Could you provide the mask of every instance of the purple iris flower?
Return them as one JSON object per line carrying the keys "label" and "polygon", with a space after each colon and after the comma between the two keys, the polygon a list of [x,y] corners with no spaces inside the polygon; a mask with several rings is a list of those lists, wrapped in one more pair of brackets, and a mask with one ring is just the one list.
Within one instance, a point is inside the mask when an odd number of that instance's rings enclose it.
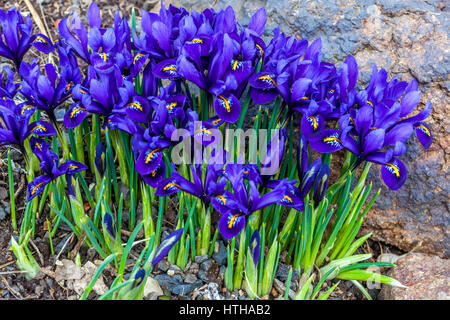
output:
{"label": "purple iris flower", "polygon": [[295,80],[294,76],[298,63],[295,62],[306,52],[308,42],[304,39],[296,40],[294,36],[287,38],[278,28],[274,30],[274,36],[266,49],[263,60],[263,66],[260,72],[250,77],[249,82],[251,89],[250,93],[254,102],[260,104],[267,103],[273,100],[281,94],[286,99],[286,103],[290,105],[291,95],[291,88]]}
{"label": "purple iris flower", "polygon": [[248,188],[244,182],[244,166],[240,164],[230,163],[225,166],[224,175],[232,187],[233,193],[226,191],[221,195],[216,197],[212,203],[215,209],[222,215],[219,221],[219,229],[221,233],[225,238],[229,239],[237,235],[245,226],[247,217],[253,213],[275,203],[279,203],[285,205],[282,199],[287,199],[285,196],[289,197],[289,184],[286,179],[279,181],[272,190],[261,196],[256,184],[251,180],[248,181]]}
{"label": "purple iris flower", "polygon": [[196,49],[190,46],[183,47],[182,53],[177,60],[178,73],[188,80],[197,85],[198,87],[211,93],[215,96],[214,101],[214,107],[219,118],[227,122],[234,123],[239,118],[241,107],[238,98],[231,92],[238,88],[238,83],[233,75],[224,78],[225,73],[231,64],[233,57],[233,50],[234,46],[233,41],[228,34],[218,34],[212,45],[215,49],[214,53],[211,57],[209,64],[205,66],[201,60],[200,49]]}
{"label": "purple iris flower", "polygon": [[23,79],[21,84],[20,93],[22,93],[28,101],[28,103],[33,105],[37,108],[46,112],[53,124],[56,124],[56,118],[53,111],[68,98],[70,94],[68,88],[70,88],[69,82],[66,76],[66,68],[71,68],[68,66],[62,65],[60,74],[58,74],[57,68],[52,64],[46,64],[44,68],[45,68],[46,75],[41,74],[39,65],[35,62],[30,65],[23,61],[20,68],[20,74]]}
{"label": "purple iris flower", "polygon": [[115,15],[113,28],[102,28],[102,21],[99,6],[93,1],[88,10],[87,19],[89,26],[89,32],[75,13],[72,18],[72,30],[69,29],[67,18],[64,18],[59,24],[59,28],[60,34],[63,40],[75,53],[79,57],[88,63],[99,73],[111,73],[115,67],[120,69],[122,76],[134,78],[140,71],[147,60],[148,55],[138,53],[134,56],[132,51],[134,48],[131,41],[131,32],[126,18],[121,18],[117,11]]}
{"label": "purple iris flower", "polygon": [[112,72],[108,73],[97,73],[96,77],[91,79],[89,85],[89,95],[86,95],[85,100],[82,100],[84,106],[89,112],[101,115],[107,118],[117,112],[124,112],[124,107],[131,101],[131,97],[135,96],[134,86],[132,82],[124,79],[120,71],[117,67],[114,67]]}
{"label": "purple iris flower", "polygon": [[13,100],[8,98],[4,100],[0,100],[0,118],[6,127],[0,129],[0,145],[15,145],[19,147],[23,155],[25,155],[24,142],[30,135],[34,134],[40,136],[50,136],[56,134],[56,131],[50,122],[41,120],[32,122],[30,122],[30,119],[35,110],[35,107],[24,103],[16,105]]}
{"label": "purple iris flower", "polygon": [[14,75],[15,75],[13,71],[9,66],[5,66],[2,71],[1,75],[0,84],[0,99],[7,99],[5,98],[13,99],[18,90],[19,86],[19,84],[14,83]]}
{"label": "purple iris flower", "polygon": [[46,174],[39,176],[29,183],[27,187],[27,201],[31,200],[44,190],[45,186],[52,181],[56,180],[59,176],[66,175],[72,175],[77,172],[88,169],[85,165],[76,161],[68,160],[60,165],[58,157],[49,147],[45,141],[41,139],[32,137],[30,141],[32,152],[36,155],[40,162],[40,168]]}
{"label": "purple iris flower", "polygon": [[0,56],[2,56],[13,61],[17,69],[18,70],[26,52],[33,46],[40,51],[47,54],[53,51],[54,47],[50,40],[44,34],[32,34],[33,28],[31,18],[28,16],[24,19],[20,12],[14,7],[6,12],[0,9],[0,23],[1,33],[4,37],[0,36]]}
{"label": "purple iris flower", "polygon": [[423,116],[427,114],[431,108],[431,104],[416,118],[412,117],[399,122],[402,113],[403,107],[401,103],[395,102],[390,109],[382,103],[377,104],[373,107],[369,105],[351,112],[352,117],[349,115],[342,117],[339,122],[342,132],[341,140],[344,147],[356,155],[358,159],[355,165],[358,165],[365,160],[380,164],[382,165],[382,177],[387,186],[393,190],[397,190],[402,186],[406,179],[407,173],[406,166],[397,157],[404,153],[406,150],[404,143],[411,135],[417,120],[423,120]]}
{"label": "purple iris flower", "polygon": [[160,182],[155,194],[159,196],[167,196],[181,190],[190,194],[200,199],[207,205],[215,199],[220,198],[224,193],[227,182],[225,178],[220,176],[216,165],[208,164],[205,170],[204,178],[202,178],[202,169],[201,165],[191,165],[191,170],[192,182],[188,180],[175,171],[172,173],[171,177]]}

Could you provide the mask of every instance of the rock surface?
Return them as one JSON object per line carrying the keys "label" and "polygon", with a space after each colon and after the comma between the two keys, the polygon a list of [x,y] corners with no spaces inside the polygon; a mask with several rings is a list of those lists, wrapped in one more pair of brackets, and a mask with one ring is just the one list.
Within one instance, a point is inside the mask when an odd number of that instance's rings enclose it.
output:
{"label": "rock surface", "polygon": [[433,111],[428,122],[431,126],[435,140],[429,150],[424,151],[415,138],[408,145],[408,152],[402,158],[408,167],[409,175],[405,185],[394,193],[382,184],[378,166],[373,166],[370,178],[375,184],[375,190],[381,187],[382,192],[373,209],[367,217],[364,232],[374,231],[374,239],[386,242],[408,251],[415,247],[422,251],[448,257],[450,253],[449,229],[450,191],[449,169],[450,157],[450,106],[450,82],[448,76],[450,69],[448,43],[450,19],[450,5],[448,1],[430,0],[417,0],[393,1],[387,0],[359,0],[339,1],[317,0],[265,0],[249,1],[239,0],[210,2],[202,0],[174,0],[169,2],[199,11],[211,6],[218,10],[232,5],[240,22],[245,25],[256,10],[265,7],[268,15],[266,36],[270,36],[273,29],[279,25],[283,32],[313,41],[317,38],[322,37],[324,60],[340,64],[348,55],[354,55],[359,65],[361,86],[366,85],[370,79],[372,64],[387,69],[391,78],[397,76],[404,81],[418,80],[422,94],[420,110],[428,99],[433,102]]}
{"label": "rock surface", "polygon": [[408,288],[402,288],[383,285],[382,289],[378,298],[382,299],[397,300],[450,300],[450,261],[447,259],[442,259],[436,256],[431,256],[419,253],[409,253],[397,261],[397,267],[389,271],[388,275],[399,281]]}

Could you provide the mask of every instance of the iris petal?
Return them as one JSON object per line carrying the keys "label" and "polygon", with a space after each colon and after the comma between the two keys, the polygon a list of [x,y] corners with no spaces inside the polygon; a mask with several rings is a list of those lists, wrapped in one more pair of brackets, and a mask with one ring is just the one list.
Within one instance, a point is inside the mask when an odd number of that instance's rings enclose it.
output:
{"label": "iris petal", "polygon": [[217,114],[219,118],[226,122],[233,123],[237,121],[240,115],[241,111],[241,106],[238,99],[232,94],[228,93],[223,93],[215,98],[214,107]]}
{"label": "iris petal", "polygon": [[219,221],[219,229],[221,233],[226,239],[230,239],[234,237],[239,234],[239,232],[243,230],[245,226],[246,220],[246,216],[242,213],[233,213],[230,211],[222,216]]}
{"label": "iris petal", "polygon": [[342,143],[340,139],[340,131],[336,129],[324,129],[318,138],[310,141],[311,147],[316,151],[322,153],[329,153],[337,151],[343,148]]}
{"label": "iris petal", "polygon": [[389,188],[393,190],[396,190],[402,187],[406,180],[407,176],[407,171],[406,167],[403,162],[396,158],[393,159],[386,163],[382,165],[381,170],[382,179]]}
{"label": "iris petal", "polygon": [[64,117],[64,126],[69,129],[72,129],[80,125],[87,115],[88,113],[87,109],[83,107],[78,103],[75,103],[70,106]]}
{"label": "iris petal", "polygon": [[425,149],[428,149],[432,143],[433,137],[430,129],[429,126],[422,122],[419,122],[415,127],[415,129],[416,135],[419,141]]}

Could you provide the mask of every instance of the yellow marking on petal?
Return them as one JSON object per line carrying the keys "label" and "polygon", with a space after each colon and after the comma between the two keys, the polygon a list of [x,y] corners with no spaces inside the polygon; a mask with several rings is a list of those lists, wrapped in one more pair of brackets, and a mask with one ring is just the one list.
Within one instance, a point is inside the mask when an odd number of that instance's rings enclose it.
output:
{"label": "yellow marking on petal", "polygon": [[133,61],[133,64],[135,64],[138,58],[144,55],[142,54],[140,54],[140,53],[136,55]]}
{"label": "yellow marking on petal", "polygon": [[216,197],[219,198],[220,198],[225,206],[226,202],[226,198],[224,196],[220,195]]}
{"label": "yellow marking on petal", "polygon": [[77,107],[79,108],[75,108],[71,113],[70,118],[72,119],[77,112],[80,111],[87,111],[87,109],[82,107]]}
{"label": "yellow marking on petal", "polygon": [[285,200],[286,198],[291,204],[293,202],[292,198],[286,195],[284,195]]}
{"label": "yellow marking on petal", "polygon": [[198,38],[194,38],[194,40],[193,38],[191,42],[198,43],[203,43],[203,40],[202,40]]}
{"label": "yellow marking on petal", "polygon": [[313,116],[309,116],[309,118],[313,120],[313,124],[314,130],[316,130],[318,125],[317,126],[317,121],[315,117]]}
{"label": "yellow marking on petal", "polygon": [[272,82],[275,87],[277,87],[277,86],[273,78],[269,76],[265,75],[267,76],[262,76],[257,79],[260,80],[268,80]]}
{"label": "yellow marking on petal", "polygon": [[326,138],[322,141],[327,142],[332,141],[336,141],[340,143],[341,143],[341,140],[339,138],[333,137],[328,137]]}
{"label": "yellow marking on petal", "polygon": [[39,143],[35,143],[35,144],[41,152],[43,151],[40,144]]}
{"label": "yellow marking on petal", "polygon": [[263,50],[261,46],[257,44],[256,43],[256,47],[260,50],[261,56],[263,56]]}
{"label": "yellow marking on petal", "polygon": [[203,129],[199,129],[195,131],[195,133],[204,132],[208,134],[212,135],[212,132],[209,130],[202,128]]}
{"label": "yellow marking on petal", "polygon": [[349,117],[349,119],[352,123],[354,127],[355,125],[354,121],[352,117]]}
{"label": "yellow marking on petal", "polygon": [[103,59],[106,63],[107,60],[107,56],[106,53],[102,53]]}
{"label": "yellow marking on petal", "polygon": [[72,83],[68,83],[66,87],[66,91],[70,90],[70,89],[72,85]]}
{"label": "yellow marking on petal", "polygon": [[397,178],[400,177],[400,174],[398,169],[396,165],[395,167],[395,165],[390,163],[386,163],[387,166],[391,167],[394,171]]}
{"label": "yellow marking on petal", "polygon": [[176,67],[171,66],[167,66],[163,68],[162,71],[166,71],[170,70],[177,71]]}
{"label": "yellow marking on petal", "polygon": [[373,107],[373,103],[371,101],[367,100],[366,102]]}
{"label": "yellow marking on petal", "polygon": [[427,127],[426,127],[422,125],[420,126],[419,126],[416,128],[420,128],[424,130],[428,136],[431,136],[431,134]]}
{"label": "yellow marking on petal", "polygon": [[6,101],[6,97],[5,96],[1,98],[4,99],[2,100]]}
{"label": "yellow marking on petal", "polygon": [[81,92],[79,93],[86,94],[86,91],[82,90],[79,91]]}
{"label": "yellow marking on petal", "polygon": [[78,169],[79,167],[75,165],[71,165],[67,168],[70,169]]}
{"label": "yellow marking on petal", "polygon": [[250,172],[248,171],[247,171],[242,172],[246,175]]}
{"label": "yellow marking on petal", "polygon": [[148,155],[145,160],[146,165],[150,160],[152,155],[156,152],[160,150],[160,148],[155,148],[157,149],[152,150]]}
{"label": "yellow marking on petal", "polygon": [[143,111],[143,110],[142,106],[138,104],[133,102],[134,103],[130,103],[126,105],[126,107],[133,106],[134,106],[141,111]]}
{"label": "yellow marking on petal", "polygon": [[37,37],[33,42],[33,43],[37,41],[40,42],[47,43],[47,42],[44,38],[40,37]]}
{"label": "yellow marking on petal", "polygon": [[167,110],[169,110],[176,106],[177,104],[177,102],[174,102],[172,103],[168,105],[167,105],[166,109],[167,107]]}
{"label": "yellow marking on petal", "polygon": [[231,109],[229,104],[226,98],[221,95],[218,95],[218,97],[224,101],[226,109],[228,113],[231,112]]}
{"label": "yellow marking on petal", "polygon": [[178,187],[180,190],[181,188],[182,187],[177,184],[173,183],[170,183],[163,187],[164,191],[165,190],[170,187],[173,186]]}
{"label": "yellow marking on petal", "polygon": [[39,126],[39,125],[35,127],[31,130],[34,131],[38,129],[42,130],[42,131],[46,132],[47,130],[45,127],[41,126]]}
{"label": "yellow marking on petal", "polygon": [[242,216],[242,214],[235,214],[237,215],[233,215],[230,220],[228,224],[228,228],[231,229],[233,226],[236,218]]}
{"label": "yellow marking on petal", "polygon": [[44,184],[46,183],[42,182],[38,184],[32,189],[31,194],[31,195],[35,195],[34,194],[39,187]]}
{"label": "yellow marking on petal", "polygon": [[328,92],[333,93],[336,91],[333,89],[332,89]]}
{"label": "yellow marking on petal", "polygon": [[220,119],[218,119],[214,121],[213,120],[212,124],[215,125],[222,120]]}
{"label": "yellow marking on petal", "polygon": [[156,175],[156,170],[157,169],[153,170],[151,174],[152,174],[152,177],[155,177]]}
{"label": "yellow marking on petal", "polygon": [[306,96],[302,97],[301,98],[301,99],[306,100],[307,100],[310,98]]}
{"label": "yellow marking on petal", "polygon": [[238,63],[238,62],[236,59],[233,64],[232,70],[235,71],[237,67]]}

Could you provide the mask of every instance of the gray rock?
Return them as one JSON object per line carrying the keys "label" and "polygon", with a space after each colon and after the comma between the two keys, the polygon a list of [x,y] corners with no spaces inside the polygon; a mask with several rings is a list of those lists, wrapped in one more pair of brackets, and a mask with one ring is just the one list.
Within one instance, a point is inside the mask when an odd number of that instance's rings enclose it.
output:
{"label": "gray rock", "polygon": [[179,267],[175,265],[171,265],[167,271],[167,274],[171,276],[178,274],[181,274],[182,272],[182,271]]}
{"label": "gray rock", "polygon": [[399,281],[403,285],[407,286],[407,288],[396,287],[383,285],[378,298],[389,300],[450,300],[450,259],[442,259],[436,256],[432,256],[419,253],[408,253],[397,260],[396,267],[388,271],[388,275]]}
{"label": "gray rock", "polygon": [[209,271],[207,270],[211,269],[212,265],[212,261],[211,260],[207,260],[203,262],[202,262],[200,266],[201,269],[205,271]]}
{"label": "gray rock", "polygon": [[197,277],[193,274],[191,273],[189,273],[185,275],[184,282],[190,284],[195,283],[197,281]]}
{"label": "gray rock", "polygon": [[215,261],[216,261],[218,265],[222,265],[225,264],[227,257],[227,253],[226,248],[222,241],[218,241],[219,245],[219,249],[218,252],[213,254],[213,257]]}
{"label": "gray rock", "polygon": [[199,272],[197,274],[198,277],[202,280],[206,282],[209,282],[209,279],[204,270],[199,270]]}
{"label": "gray rock", "polygon": [[64,116],[66,112],[66,110],[64,109],[56,109],[54,112],[56,119],[59,122],[63,122]]}
{"label": "gray rock", "polygon": [[217,283],[213,282],[212,282],[208,284],[208,286],[203,291],[199,291],[197,295],[202,296],[203,300],[222,300],[225,298],[219,294],[218,287],[219,287]]}
{"label": "gray rock", "polygon": [[192,263],[188,269],[188,272],[195,274],[197,274],[199,270],[199,264],[194,262],[195,263]]}
{"label": "gray rock", "polygon": [[70,243],[69,242],[65,247],[65,249],[64,246],[68,240],[71,235],[69,234],[68,234],[60,241],[57,244],[54,248],[55,253],[59,254],[59,253],[64,247],[64,250],[62,253],[63,254],[69,251],[70,247]]}
{"label": "gray rock", "polygon": [[200,264],[208,259],[208,255],[198,255],[200,256],[195,256],[195,261],[196,263]]}
{"label": "gray rock", "polygon": [[[275,276],[283,282],[286,282],[291,266],[285,264],[280,262],[278,265],[278,268]],[[296,290],[297,284],[296,286],[296,281],[298,278],[299,274],[298,270],[294,269],[293,270],[291,281],[291,289]]]}
{"label": "gray rock", "polygon": [[167,260],[164,260],[160,261],[157,265],[158,269],[164,272],[167,272],[168,268],[169,270],[170,265],[168,261]]}
{"label": "gray rock", "polygon": [[9,212],[11,210],[7,210],[7,208],[3,207],[5,206],[0,205],[0,221],[4,220]]}
{"label": "gray rock", "polygon": [[0,200],[4,200],[8,197],[9,193],[9,190],[5,189],[7,188],[1,187],[0,188]]}
{"label": "gray rock", "polygon": [[198,280],[191,284],[177,284],[173,285],[169,284],[168,289],[169,289],[171,293],[178,295],[186,295],[190,293],[197,288],[198,288],[204,283],[200,280]]}

